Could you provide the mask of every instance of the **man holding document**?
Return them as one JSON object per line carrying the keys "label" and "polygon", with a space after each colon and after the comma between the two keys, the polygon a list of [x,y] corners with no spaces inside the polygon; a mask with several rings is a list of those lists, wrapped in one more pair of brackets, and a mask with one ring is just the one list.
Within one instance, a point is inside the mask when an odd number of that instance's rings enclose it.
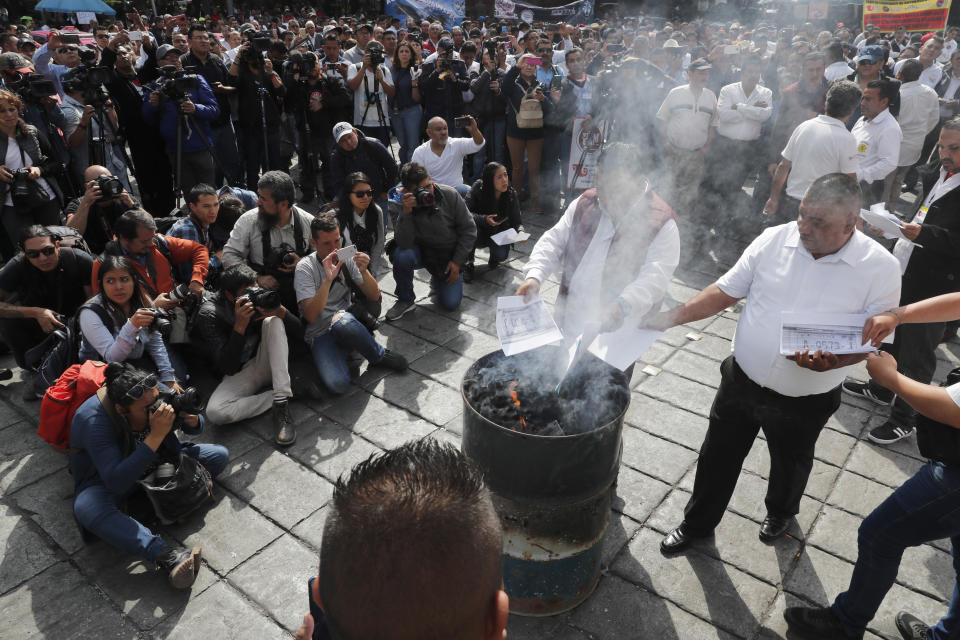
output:
{"label": "man holding document", "polygon": [[556,271],[562,274],[555,315],[565,339],[572,341],[591,325],[603,332],[615,331],[627,322],[638,328],[642,316],[657,310],[679,260],[679,232],[673,211],[655,194],[645,180],[641,180],[643,192],[637,198],[637,179],[633,172],[638,163],[636,148],[620,142],[606,146],[597,163],[597,189],[589,189],[571,203],[558,223],[544,234],[536,244],[526,265],[525,279],[515,293],[528,299],[536,297],[543,282]]}
{"label": "man holding document", "polygon": [[[898,262],[880,245],[856,229],[861,193],[856,178],[835,172],[816,179],[804,193],[797,221],[768,228],[749,245],[733,268],[682,306],[656,315],[649,324],[663,329],[709,317],[747,297],[734,339],[733,355],[721,364],[722,379],[710,412],[708,431],[700,451],[693,494],[686,507],[684,521],[661,541],[661,550],[668,555],[689,547],[695,539],[710,536],[720,521],[735,488],[743,462],[761,428],[765,433],[771,461],[765,505],[768,513],[760,528],[760,539],[767,542],[782,536],[795,516],[812,467],[815,444],[822,428],[838,407],[845,368],[864,359],[867,353],[849,353],[845,348],[829,350],[807,348],[782,356],[782,344],[842,344],[843,328],[834,326],[845,314],[874,314],[893,308],[899,300]],[[805,326],[783,318],[803,317]],[[822,326],[809,325],[821,313]]]}
{"label": "man holding document", "polygon": [[[910,223],[902,223],[902,237],[895,246],[893,252],[899,261],[902,275],[902,293],[900,304],[905,305],[938,295],[960,291],[960,218],[957,214],[960,199],[960,116],[944,122],[938,141],[941,169],[937,181],[925,190],[921,206]],[[898,371],[909,378],[925,384],[931,383],[936,367],[936,349],[944,332],[944,322],[905,325],[896,331],[894,342],[885,349],[898,360]],[[916,413],[909,404],[875,381],[865,383],[849,380],[843,383],[843,390],[882,405],[892,405],[889,420],[869,432],[868,438],[879,444],[892,444],[915,433]]]}

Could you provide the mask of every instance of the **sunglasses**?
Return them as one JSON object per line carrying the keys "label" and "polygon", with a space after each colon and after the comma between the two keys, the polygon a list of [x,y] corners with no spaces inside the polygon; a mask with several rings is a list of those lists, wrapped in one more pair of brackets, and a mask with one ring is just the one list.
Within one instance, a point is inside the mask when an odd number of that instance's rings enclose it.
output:
{"label": "sunglasses", "polygon": [[39,250],[23,250],[26,257],[30,259],[37,259],[42,255],[48,257],[52,255],[56,252],[56,247],[49,246]]}
{"label": "sunglasses", "polygon": [[373,190],[358,190],[351,193],[359,198],[363,198],[372,197],[374,194]]}
{"label": "sunglasses", "polygon": [[141,398],[147,390],[156,388],[158,385],[158,380],[156,374],[149,374],[128,390],[128,391],[124,396],[124,398],[130,398],[133,400],[137,400]]}
{"label": "sunglasses", "polygon": [[74,47],[62,47],[57,50],[58,53],[62,54],[70,52],[74,52],[78,51],[78,48]]}

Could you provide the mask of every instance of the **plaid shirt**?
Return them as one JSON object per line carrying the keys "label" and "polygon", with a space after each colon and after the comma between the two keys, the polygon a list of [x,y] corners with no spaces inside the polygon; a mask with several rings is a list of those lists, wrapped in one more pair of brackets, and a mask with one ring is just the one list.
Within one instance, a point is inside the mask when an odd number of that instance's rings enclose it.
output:
{"label": "plaid shirt", "polygon": [[[175,222],[166,235],[196,242],[205,246],[209,252],[209,274],[220,270],[221,266],[220,258],[214,254],[214,250],[210,229],[206,229],[205,238],[201,234],[199,228],[190,215]],[[191,264],[175,266],[176,276],[180,282],[189,282]],[[188,270],[183,274],[179,272],[184,269]],[[182,275],[186,275],[186,279],[182,279]]]}

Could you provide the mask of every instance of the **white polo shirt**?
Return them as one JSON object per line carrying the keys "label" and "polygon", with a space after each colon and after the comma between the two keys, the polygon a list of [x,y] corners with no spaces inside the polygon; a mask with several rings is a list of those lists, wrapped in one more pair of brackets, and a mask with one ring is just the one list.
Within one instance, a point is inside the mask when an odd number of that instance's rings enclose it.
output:
{"label": "white polo shirt", "polygon": [[[718,100],[718,117],[715,124],[718,134],[731,139],[743,141],[750,141],[758,139],[761,134],[761,126],[772,116],[772,90],[757,84],[750,95],[746,96],[741,81],[724,86],[721,90]],[[764,107],[756,106],[757,103],[764,103]]]}
{"label": "white polo shirt", "polygon": [[700,91],[699,99],[695,99],[689,84],[676,87],[671,90],[658,110],[657,118],[666,123],[667,141],[673,146],[683,150],[698,150],[707,144],[710,125],[716,112],[717,102],[715,94],[706,87]]}
{"label": "white polo shirt", "polygon": [[437,183],[452,187],[456,187],[464,184],[462,173],[463,160],[465,156],[475,153],[484,147],[485,143],[477,145],[472,138],[454,138],[450,137],[440,156],[436,155],[431,149],[429,140],[416,148],[412,154],[411,161],[422,164],[427,170],[431,178]]}
{"label": "white polo shirt", "polygon": [[898,166],[902,135],[900,127],[896,120],[886,108],[869,122],[862,115],[850,132],[856,137],[859,168],[856,174],[859,180],[869,183],[883,179]]}
{"label": "white polo shirt", "polygon": [[825,68],[824,75],[825,78],[829,83],[839,79],[844,79],[851,74],[853,70],[846,61],[838,61],[831,64]]}
{"label": "white polo shirt", "polygon": [[733,267],[716,282],[719,288],[729,296],[747,299],[736,330],[733,351],[736,361],[751,380],[780,394],[793,397],[824,393],[838,386],[846,376],[847,366],[821,373],[802,368],[779,353],[781,321],[781,311],[796,311],[849,314],[856,313],[874,314],[899,305],[901,280],[898,261],[878,243],[857,230],[838,252],[815,260],[801,242],[796,221],[767,229],[750,244]]}
{"label": "white polo shirt", "polygon": [[782,153],[783,158],[793,163],[786,185],[786,194],[792,198],[801,199],[809,186],[818,178],[829,173],[838,172],[852,174],[857,173],[858,165],[856,140],[840,120],[822,114],[800,124],[792,133]]}

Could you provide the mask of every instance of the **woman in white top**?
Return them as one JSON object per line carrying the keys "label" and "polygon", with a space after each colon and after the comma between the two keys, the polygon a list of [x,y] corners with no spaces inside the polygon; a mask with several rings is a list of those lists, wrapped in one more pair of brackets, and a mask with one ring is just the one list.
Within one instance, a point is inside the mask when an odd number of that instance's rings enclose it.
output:
{"label": "woman in white top", "polygon": [[[20,116],[24,106],[22,100],[14,93],[0,89],[0,202],[2,206],[0,216],[6,236],[9,241],[8,249],[13,247],[19,235],[20,230],[34,224],[49,225],[61,224],[60,193],[53,176],[62,170],[62,165],[42,150],[39,136],[35,127],[27,124]],[[41,187],[39,202],[27,208],[19,203],[15,207],[14,194],[18,179],[32,182]],[[18,173],[23,168],[27,173]],[[27,184],[21,181],[19,187]]]}

